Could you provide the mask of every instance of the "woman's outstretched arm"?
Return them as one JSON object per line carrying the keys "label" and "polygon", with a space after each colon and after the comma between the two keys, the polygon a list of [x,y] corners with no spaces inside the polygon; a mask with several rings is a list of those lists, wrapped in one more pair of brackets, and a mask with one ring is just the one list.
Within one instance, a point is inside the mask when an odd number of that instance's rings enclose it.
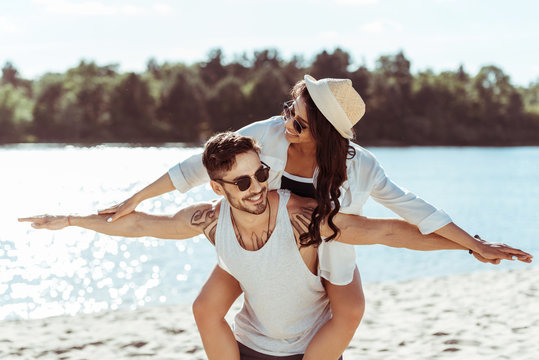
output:
{"label": "woman's outstretched arm", "polygon": [[99,211],[99,215],[109,215],[108,220],[109,222],[113,222],[120,218],[133,212],[140,203],[145,200],[171,191],[175,189],[170,177],[168,173],[166,173],[152,183],[122,202],[108,208]]}
{"label": "woman's outstretched arm", "polygon": [[[209,182],[209,178],[206,170],[202,163],[202,152],[198,152],[183,160],[174,166],[166,173],[158,179],[126,200],[120,203],[103,210],[99,211],[99,215],[108,215],[111,223],[126,215],[134,211],[140,202],[171,191],[175,189],[183,193],[196,186]],[[253,137],[264,148],[266,146],[267,151],[274,151],[276,145],[273,141],[268,145],[265,140],[268,129],[273,129],[274,132],[280,129],[275,130],[276,126],[280,126],[283,122],[280,117],[274,117],[264,121],[255,122],[242,128],[237,131],[241,135]]]}

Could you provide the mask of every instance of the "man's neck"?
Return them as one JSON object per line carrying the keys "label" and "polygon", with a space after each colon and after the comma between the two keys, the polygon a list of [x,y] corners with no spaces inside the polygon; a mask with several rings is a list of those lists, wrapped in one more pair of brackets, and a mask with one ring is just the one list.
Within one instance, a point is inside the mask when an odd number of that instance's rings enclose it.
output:
{"label": "man's neck", "polygon": [[238,241],[242,247],[248,250],[258,250],[263,246],[269,238],[272,232],[271,225],[271,208],[269,196],[266,197],[267,205],[265,211],[260,214],[254,214],[231,207],[230,207],[233,226]]}
{"label": "man's neck", "polygon": [[259,214],[254,214],[244,211],[230,207],[233,218],[238,229],[245,230],[251,230],[259,228],[264,225],[267,225],[268,213],[268,206],[263,213]]}

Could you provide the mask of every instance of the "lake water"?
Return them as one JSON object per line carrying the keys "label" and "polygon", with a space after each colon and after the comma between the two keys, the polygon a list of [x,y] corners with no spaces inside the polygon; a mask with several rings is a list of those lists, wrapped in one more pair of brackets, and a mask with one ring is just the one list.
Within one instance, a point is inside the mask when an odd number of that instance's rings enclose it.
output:
{"label": "lake water", "polygon": [[[167,304],[189,303],[193,300],[215,263],[214,249],[203,236],[183,241],[115,238],[72,227],[58,232],[32,229],[28,224],[17,223],[17,217],[46,213],[55,214],[77,213],[88,214],[124,199],[162,174],[171,166],[199,149],[194,148],[105,146],[87,147],[52,145],[18,145],[0,147],[0,169],[1,173],[0,202],[0,319],[31,318]],[[500,148],[371,148],[393,180],[449,213],[458,225],[491,241],[506,242],[538,256],[539,249],[539,147]],[[508,262],[496,266],[480,263],[464,251],[446,251],[423,253],[377,246],[356,247],[358,265],[364,282],[394,281],[421,277],[530,266],[522,263]],[[159,214],[176,212],[178,208],[198,201],[216,198],[208,186],[201,186],[183,195],[176,191],[140,204],[139,210]],[[370,200],[365,207],[365,215],[372,217],[394,217],[393,213]]]}

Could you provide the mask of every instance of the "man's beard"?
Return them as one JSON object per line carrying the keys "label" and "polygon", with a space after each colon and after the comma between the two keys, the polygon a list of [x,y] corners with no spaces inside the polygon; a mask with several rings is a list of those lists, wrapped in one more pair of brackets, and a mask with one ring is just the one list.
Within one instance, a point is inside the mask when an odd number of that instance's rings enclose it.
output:
{"label": "man's beard", "polygon": [[[242,197],[241,200],[237,199],[233,196],[227,191],[225,189],[226,197],[230,204],[230,206],[238,210],[257,215],[264,213],[267,206],[267,188],[263,188],[259,193],[251,193]],[[248,205],[243,201],[248,201],[247,199],[258,195],[260,193],[263,199],[261,203],[254,205]]]}

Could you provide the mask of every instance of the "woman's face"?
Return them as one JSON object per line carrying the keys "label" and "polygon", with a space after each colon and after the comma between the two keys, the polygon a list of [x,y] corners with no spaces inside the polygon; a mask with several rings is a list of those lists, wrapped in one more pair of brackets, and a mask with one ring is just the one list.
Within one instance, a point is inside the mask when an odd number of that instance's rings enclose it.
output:
{"label": "woman's face", "polygon": [[[291,116],[289,116],[285,123],[285,136],[288,142],[293,143],[309,143],[315,141],[310,132],[308,118],[307,113],[306,102],[300,97],[295,99],[291,105]],[[298,131],[301,126],[301,131],[298,135]]]}

